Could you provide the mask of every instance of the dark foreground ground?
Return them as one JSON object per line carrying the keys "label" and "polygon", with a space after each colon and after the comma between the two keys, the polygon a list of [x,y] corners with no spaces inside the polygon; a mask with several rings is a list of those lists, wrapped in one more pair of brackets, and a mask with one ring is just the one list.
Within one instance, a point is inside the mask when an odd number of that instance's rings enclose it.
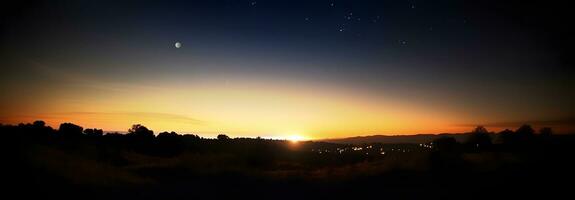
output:
{"label": "dark foreground ground", "polygon": [[273,140],[240,138],[203,139],[193,135],[180,135],[173,133],[162,133],[155,137],[150,130],[134,128],[128,135],[114,134],[101,135],[98,131],[64,127],[54,130],[39,123],[14,126],[1,126],[3,163],[2,178],[4,195],[14,195],[19,199],[27,198],[86,199],[220,199],[224,198],[279,199],[478,199],[527,198],[564,199],[572,195],[575,183],[573,156],[575,149],[575,136],[542,134],[520,130],[481,137],[483,133],[472,133],[468,142],[459,143],[451,138],[442,138],[419,144],[373,144],[351,145],[316,142],[293,142]]}

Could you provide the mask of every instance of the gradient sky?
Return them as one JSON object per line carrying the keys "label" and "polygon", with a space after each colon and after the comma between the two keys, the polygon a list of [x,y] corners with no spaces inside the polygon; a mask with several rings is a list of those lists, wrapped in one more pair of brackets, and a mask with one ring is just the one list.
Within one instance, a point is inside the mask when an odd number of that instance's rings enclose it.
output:
{"label": "gradient sky", "polygon": [[[163,131],[192,132],[208,137],[218,133],[225,133],[231,136],[259,136],[279,138],[297,135],[307,138],[327,138],[379,134],[401,134],[459,132],[470,130],[474,125],[486,125],[491,131],[515,127],[525,122],[537,126],[552,126],[559,132],[575,131],[575,82],[572,22],[571,9],[562,1],[448,1],[415,0],[381,1],[335,0],[297,1],[232,0],[187,1],[8,1],[1,4],[0,55],[0,123],[12,124],[42,119],[55,128],[61,122],[72,122],[88,128],[94,127],[123,132],[133,123],[142,123],[156,132]],[[175,42],[181,42],[182,48],[175,48]]]}

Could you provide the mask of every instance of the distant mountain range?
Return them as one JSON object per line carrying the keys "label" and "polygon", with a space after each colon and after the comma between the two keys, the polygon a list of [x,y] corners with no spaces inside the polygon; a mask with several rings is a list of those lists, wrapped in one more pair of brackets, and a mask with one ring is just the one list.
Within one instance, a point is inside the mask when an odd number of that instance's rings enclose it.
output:
{"label": "distant mountain range", "polygon": [[378,143],[396,144],[401,143],[425,143],[433,141],[435,139],[442,137],[447,136],[455,138],[459,142],[463,142],[469,137],[469,133],[444,133],[442,134],[428,134],[406,135],[396,135],[392,136],[384,135],[360,136],[355,137],[341,138],[329,139],[317,140],[317,141],[333,143],[348,144]]}

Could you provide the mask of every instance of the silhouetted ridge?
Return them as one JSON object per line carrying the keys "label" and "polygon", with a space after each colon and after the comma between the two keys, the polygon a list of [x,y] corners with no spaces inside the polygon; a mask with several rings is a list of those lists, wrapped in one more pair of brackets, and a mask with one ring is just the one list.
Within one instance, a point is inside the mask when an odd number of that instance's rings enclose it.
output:
{"label": "silhouetted ridge", "polygon": [[[69,197],[86,195],[103,197],[111,195],[115,198],[130,198],[134,193],[145,194],[143,198],[177,197],[182,198],[200,197],[207,198],[224,197],[228,192],[255,195],[252,188],[262,188],[257,195],[272,196],[289,191],[290,195],[278,197],[292,199],[302,195],[318,198],[334,198],[358,196],[376,197],[384,194],[391,197],[435,198],[443,199],[473,193],[479,188],[486,191],[496,191],[509,196],[541,194],[548,190],[565,187],[561,182],[574,179],[572,156],[575,151],[575,135],[554,135],[551,128],[546,127],[537,132],[527,124],[515,130],[505,130],[498,133],[489,132],[485,127],[479,126],[468,133],[455,135],[443,134],[431,137],[427,135],[411,136],[426,142],[416,143],[392,142],[394,137],[386,137],[386,143],[372,142],[343,144],[324,142],[295,142],[257,138],[232,138],[222,133],[215,139],[202,138],[194,134],[182,135],[175,132],[162,132],[155,136],[153,131],[140,124],[132,125],[127,134],[105,133],[100,129],[83,127],[69,123],[62,123],[56,131],[40,120],[31,124],[1,125],[2,145],[5,160],[2,171],[13,188],[39,191],[46,194],[57,194]],[[37,193],[20,193],[31,197]],[[428,197],[429,192],[437,195]]]}

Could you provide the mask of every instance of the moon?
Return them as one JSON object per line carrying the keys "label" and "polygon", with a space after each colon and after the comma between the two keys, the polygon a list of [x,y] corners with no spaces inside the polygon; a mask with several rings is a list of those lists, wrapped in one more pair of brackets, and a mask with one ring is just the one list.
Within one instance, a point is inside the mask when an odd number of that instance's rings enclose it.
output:
{"label": "moon", "polygon": [[173,45],[177,48],[181,48],[182,44],[179,42],[177,42]]}

